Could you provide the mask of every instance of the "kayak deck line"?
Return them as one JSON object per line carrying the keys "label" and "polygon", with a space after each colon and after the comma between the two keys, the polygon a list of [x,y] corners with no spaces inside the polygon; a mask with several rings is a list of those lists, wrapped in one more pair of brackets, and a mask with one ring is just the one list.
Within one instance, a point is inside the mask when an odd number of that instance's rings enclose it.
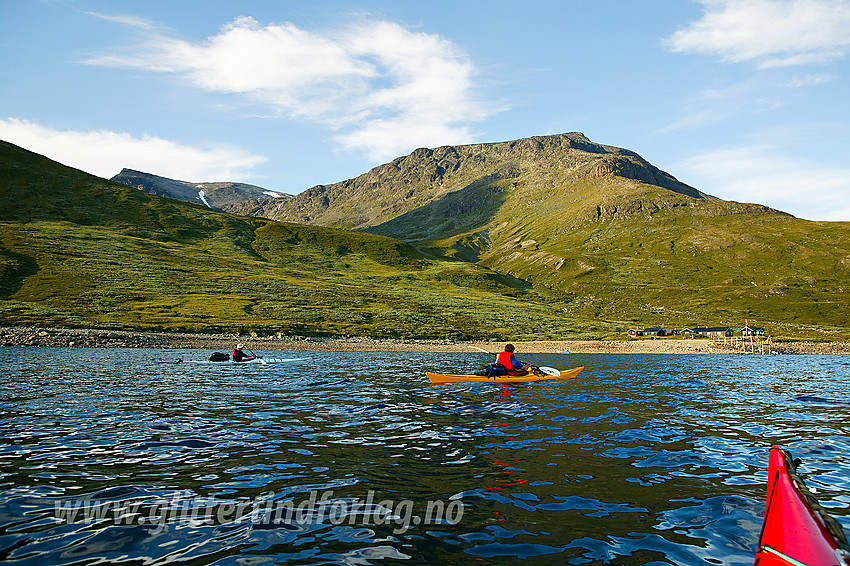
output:
{"label": "kayak deck line", "polygon": [[426,375],[432,384],[458,383],[465,382],[494,383],[520,383],[541,381],[548,380],[564,380],[574,378],[582,372],[584,368],[583,366],[565,370],[560,372],[560,375],[552,375],[541,372],[532,372],[526,375],[518,376],[507,375],[491,376],[484,376],[460,374],[443,374],[431,372],[426,372]]}
{"label": "kayak deck line", "polygon": [[801,562],[793,558],[788,556],[781,552],[767,545],[762,545],[759,550],[761,552],[770,553],[775,555],[789,564],[796,566],[811,566],[811,565]]}
{"label": "kayak deck line", "polygon": [[799,460],[795,461],[789,451],[774,445],[770,450],[766,504],[763,524],[753,566],[782,566],[790,564],[796,566],[850,566],[850,547],[842,526],[824,510],[796,472]]}

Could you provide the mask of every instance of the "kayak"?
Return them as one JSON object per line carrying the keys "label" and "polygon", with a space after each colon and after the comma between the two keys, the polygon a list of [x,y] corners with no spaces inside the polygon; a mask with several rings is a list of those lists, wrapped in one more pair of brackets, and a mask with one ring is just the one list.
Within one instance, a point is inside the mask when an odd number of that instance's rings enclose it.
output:
{"label": "kayak", "polygon": [[237,362],[229,359],[227,360],[187,360],[194,363],[210,363],[214,365],[235,365],[258,364],[264,365],[270,363],[281,363],[303,361],[309,359],[304,357],[297,358],[254,358],[254,359]]}
{"label": "kayak", "polygon": [[[230,360],[229,363],[236,365],[241,365],[255,363],[262,364],[264,365],[268,363],[279,363],[301,361],[309,359],[307,358],[269,358],[260,357],[249,360],[246,360],[238,362]],[[214,362],[217,363],[222,363],[220,362]]]}
{"label": "kayak", "polygon": [[585,367],[577,367],[572,369],[563,371],[558,375],[552,375],[542,372],[531,372],[527,375],[519,376],[506,375],[490,376],[444,374],[425,372],[432,384],[464,382],[510,383],[518,383],[557,379],[570,379],[576,377]]}
{"label": "kayak", "polygon": [[761,535],[753,566],[793,565],[816,566],[850,565],[850,547],[841,525],[824,511],[796,473],[796,464],[788,450],[775,446],[770,449],[767,491],[767,501]]}

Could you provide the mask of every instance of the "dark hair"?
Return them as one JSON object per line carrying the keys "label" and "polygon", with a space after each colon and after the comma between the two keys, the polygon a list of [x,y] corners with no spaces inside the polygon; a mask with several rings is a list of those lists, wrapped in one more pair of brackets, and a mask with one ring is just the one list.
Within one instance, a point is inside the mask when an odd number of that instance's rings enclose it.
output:
{"label": "dark hair", "polygon": [[507,343],[504,349],[504,350],[510,352],[514,352],[515,350],[515,349],[514,345],[509,343],[508,345]]}

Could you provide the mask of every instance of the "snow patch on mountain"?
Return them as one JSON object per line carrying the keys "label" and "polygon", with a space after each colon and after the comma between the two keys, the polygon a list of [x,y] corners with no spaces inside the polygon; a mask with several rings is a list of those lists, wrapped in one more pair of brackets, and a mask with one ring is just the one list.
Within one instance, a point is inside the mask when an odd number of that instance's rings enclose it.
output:
{"label": "snow patch on mountain", "polygon": [[208,201],[206,199],[204,190],[200,189],[198,194],[200,199],[207,207],[212,208]]}

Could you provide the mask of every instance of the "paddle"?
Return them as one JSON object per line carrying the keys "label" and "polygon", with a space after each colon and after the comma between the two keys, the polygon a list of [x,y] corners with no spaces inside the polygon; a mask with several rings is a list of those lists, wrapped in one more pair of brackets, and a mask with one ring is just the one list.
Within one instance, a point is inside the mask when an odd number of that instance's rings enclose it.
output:
{"label": "paddle", "polygon": [[[549,367],[545,366],[530,366],[533,368],[539,370],[544,373],[548,375],[557,377],[560,376],[560,371],[554,368]],[[475,346],[469,345],[469,347],[491,355],[497,355],[489,351]]]}
{"label": "paddle", "polygon": [[267,363],[263,358],[262,356],[257,356],[253,351],[249,349],[249,352],[258,360],[261,365],[267,365]]}

